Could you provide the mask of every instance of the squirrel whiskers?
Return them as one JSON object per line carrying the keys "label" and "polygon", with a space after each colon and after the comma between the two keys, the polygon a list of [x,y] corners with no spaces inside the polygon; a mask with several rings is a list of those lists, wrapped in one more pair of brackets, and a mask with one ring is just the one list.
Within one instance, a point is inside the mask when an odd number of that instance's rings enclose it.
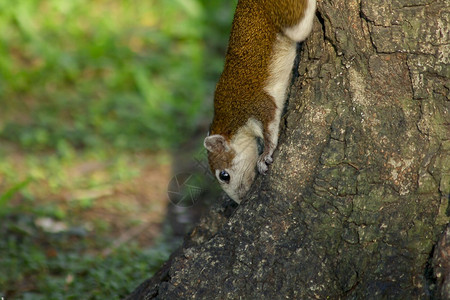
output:
{"label": "squirrel whiskers", "polygon": [[[208,151],[208,158],[211,170],[216,177],[224,191],[235,201],[239,203],[248,191],[256,175],[256,170],[265,175],[269,165],[273,162],[272,155],[278,143],[279,125],[286,98],[286,94],[296,53],[296,43],[305,40],[311,31],[316,7],[316,0],[239,0],[235,13],[223,72],[216,87],[214,102],[214,117],[209,134],[203,143]],[[258,140],[262,140],[264,144],[262,154],[258,150]]]}

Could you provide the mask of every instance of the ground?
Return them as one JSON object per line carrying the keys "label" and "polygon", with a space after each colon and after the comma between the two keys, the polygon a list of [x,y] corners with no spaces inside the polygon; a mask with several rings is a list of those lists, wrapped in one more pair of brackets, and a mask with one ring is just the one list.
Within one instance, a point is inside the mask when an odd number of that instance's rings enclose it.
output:
{"label": "ground", "polygon": [[[0,290],[0,295],[14,297],[31,293],[52,297],[44,291],[52,284],[43,281],[43,277],[62,277],[66,284],[72,282],[75,274],[85,279],[93,275],[88,271],[94,263],[96,269],[108,270],[108,266],[102,265],[102,261],[110,260],[109,264],[123,264],[130,265],[130,272],[137,271],[142,268],[146,276],[152,265],[157,268],[170,252],[170,247],[155,254],[144,256],[138,263],[142,266],[132,266],[128,259],[134,255],[139,255],[163,242],[162,232],[168,203],[167,192],[167,185],[170,179],[171,169],[170,157],[163,153],[142,153],[116,152],[66,149],[65,154],[53,152],[30,153],[12,144],[2,141],[0,145],[1,157],[0,166],[0,212],[5,221],[0,227],[4,239],[0,244],[0,248],[6,252],[3,269],[13,269],[11,273],[0,275],[0,287],[4,285],[6,290]],[[139,275],[136,281],[125,287],[120,287],[118,293],[125,293],[139,283]],[[55,261],[71,261],[55,269]],[[113,282],[115,277],[104,275]]]}

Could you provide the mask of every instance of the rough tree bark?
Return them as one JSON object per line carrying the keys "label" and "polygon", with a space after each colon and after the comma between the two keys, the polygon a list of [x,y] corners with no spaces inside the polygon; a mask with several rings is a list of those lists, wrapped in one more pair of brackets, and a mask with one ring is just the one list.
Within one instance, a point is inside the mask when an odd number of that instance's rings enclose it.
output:
{"label": "rough tree bark", "polygon": [[317,16],[313,33],[304,46],[284,121],[280,142],[268,175],[258,177],[248,199],[235,209],[226,201],[211,211],[159,273],[136,289],[129,299],[312,299],[340,298],[349,299],[385,298],[404,299],[450,297],[450,231],[441,239],[441,234],[449,222],[450,208],[450,2],[446,0],[324,0],[319,2]]}

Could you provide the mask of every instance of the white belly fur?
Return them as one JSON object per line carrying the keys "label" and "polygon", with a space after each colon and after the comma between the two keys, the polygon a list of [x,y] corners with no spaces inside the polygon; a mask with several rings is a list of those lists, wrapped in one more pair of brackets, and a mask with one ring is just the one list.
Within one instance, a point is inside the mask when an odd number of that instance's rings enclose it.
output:
{"label": "white belly fur", "polygon": [[307,7],[304,16],[300,22],[296,25],[292,27],[284,29],[284,32],[289,38],[296,42],[300,42],[306,39],[310,33],[312,29],[313,23],[313,19],[315,14],[316,6],[316,0],[308,0]]}
{"label": "white belly fur", "polygon": [[284,34],[278,34],[274,45],[273,54],[269,67],[269,77],[265,89],[266,92],[273,97],[277,108],[274,119],[269,126],[272,143],[276,146],[278,137],[279,124],[286,97],[287,88],[289,84],[293,65],[296,54],[296,43],[304,40],[311,33],[316,7],[316,0],[308,0],[307,7],[303,18],[297,25],[284,29]]}
{"label": "white belly fur", "polygon": [[278,109],[283,109],[287,89],[296,53],[296,43],[304,40],[311,33],[316,6],[316,0],[308,0],[307,7],[304,15],[301,21],[295,26],[284,29],[284,35],[278,33],[274,46],[272,59],[269,68],[269,77],[265,89],[266,92],[274,98]]}

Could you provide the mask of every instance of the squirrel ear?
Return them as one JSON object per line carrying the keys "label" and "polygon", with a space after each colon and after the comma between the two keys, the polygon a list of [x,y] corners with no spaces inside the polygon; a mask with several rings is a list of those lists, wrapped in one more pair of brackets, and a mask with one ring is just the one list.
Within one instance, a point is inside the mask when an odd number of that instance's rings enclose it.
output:
{"label": "squirrel ear", "polygon": [[221,152],[228,151],[229,149],[228,143],[222,135],[219,135],[215,134],[217,135],[212,135],[205,138],[204,143],[205,148],[210,152]]}

